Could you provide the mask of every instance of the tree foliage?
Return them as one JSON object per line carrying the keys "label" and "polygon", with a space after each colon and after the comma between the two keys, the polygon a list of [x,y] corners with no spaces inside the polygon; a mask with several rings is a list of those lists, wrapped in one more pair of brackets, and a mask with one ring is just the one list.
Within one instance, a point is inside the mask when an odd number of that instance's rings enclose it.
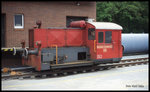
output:
{"label": "tree foliage", "polygon": [[149,13],[148,2],[144,1],[145,2],[133,1],[123,1],[121,2],[117,1],[113,2],[109,1],[110,2],[106,1],[104,2],[100,1],[102,2],[97,2],[96,8],[97,14],[97,21],[109,22],[113,22],[118,24],[122,26],[123,28],[123,32],[126,33],[131,33],[129,32],[135,33],[139,33],[143,32],[147,33],[148,31],[148,27],[149,19],[148,15]]}

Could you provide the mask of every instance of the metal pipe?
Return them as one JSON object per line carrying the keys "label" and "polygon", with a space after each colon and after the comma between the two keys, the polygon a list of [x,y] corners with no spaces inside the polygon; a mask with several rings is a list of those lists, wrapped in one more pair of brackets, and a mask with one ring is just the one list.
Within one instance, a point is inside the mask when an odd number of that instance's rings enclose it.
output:
{"label": "metal pipe", "polygon": [[38,49],[31,50],[27,50],[27,48],[22,48],[16,49],[14,46],[13,51],[14,52],[13,55],[17,54],[15,53],[17,52],[25,54],[23,55],[27,55],[30,54],[28,55],[32,54],[37,55],[38,53]]}
{"label": "metal pipe", "polygon": [[38,55],[38,49],[34,49],[36,50],[28,50],[28,54],[30,55],[31,54]]}

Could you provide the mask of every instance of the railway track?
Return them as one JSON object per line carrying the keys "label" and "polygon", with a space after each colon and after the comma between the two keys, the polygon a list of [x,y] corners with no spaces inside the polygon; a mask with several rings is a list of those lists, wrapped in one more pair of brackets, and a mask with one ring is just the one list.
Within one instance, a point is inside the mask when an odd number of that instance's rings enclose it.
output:
{"label": "railway track", "polygon": [[26,68],[21,68],[13,69],[9,72],[5,73],[4,74],[3,72],[1,76],[2,80],[15,79],[27,79],[42,78],[52,77],[70,75],[80,73],[90,72],[104,70],[114,68],[123,67],[137,65],[143,64],[147,64],[149,62],[149,58],[140,58],[136,59],[131,59],[121,60],[120,63],[103,64],[101,64],[96,66],[92,66],[78,67],[71,68],[57,69],[38,72],[31,68],[30,67]]}

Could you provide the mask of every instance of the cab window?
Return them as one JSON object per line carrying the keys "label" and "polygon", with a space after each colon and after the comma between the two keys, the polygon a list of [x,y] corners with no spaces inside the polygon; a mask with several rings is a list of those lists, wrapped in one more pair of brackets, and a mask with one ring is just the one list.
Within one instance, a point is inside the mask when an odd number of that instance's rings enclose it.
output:
{"label": "cab window", "polygon": [[103,43],[103,32],[98,32],[98,43]]}
{"label": "cab window", "polygon": [[95,40],[95,28],[89,28],[88,31],[88,40]]}
{"label": "cab window", "polygon": [[105,34],[105,43],[111,43],[112,39],[112,31],[106,31]]}

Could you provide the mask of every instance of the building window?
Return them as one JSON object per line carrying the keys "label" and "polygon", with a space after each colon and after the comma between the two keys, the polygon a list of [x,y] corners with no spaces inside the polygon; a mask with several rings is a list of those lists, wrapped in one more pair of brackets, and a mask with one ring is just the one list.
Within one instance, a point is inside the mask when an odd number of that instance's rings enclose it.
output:
{"label": "building window", "polygon": [[14,16],[14,28],[17,28],[15,29],[20,28],[24,28],[24,19],[23,14],[17,14],[15,15]]}
{"label": "building window", "polygon": [[103,32],[98,32],[98,43],[103,43]]}
{"label": "building window", "polygon": [[112,37],[112,32],[110,31],[106,31],[105,34],[105,43],[111,43]]}

